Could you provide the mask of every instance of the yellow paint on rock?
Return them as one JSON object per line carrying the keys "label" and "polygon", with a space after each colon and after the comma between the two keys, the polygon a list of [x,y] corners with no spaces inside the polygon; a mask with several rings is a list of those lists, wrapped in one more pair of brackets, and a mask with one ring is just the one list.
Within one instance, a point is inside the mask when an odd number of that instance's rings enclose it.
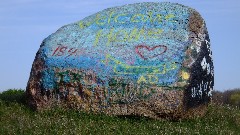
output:
{"label": "yellow paint on rock", "polygon": [[188,72],[182,71],[182,75],[181,75],[184,80],[188,80],[190,78],[190,74]]}

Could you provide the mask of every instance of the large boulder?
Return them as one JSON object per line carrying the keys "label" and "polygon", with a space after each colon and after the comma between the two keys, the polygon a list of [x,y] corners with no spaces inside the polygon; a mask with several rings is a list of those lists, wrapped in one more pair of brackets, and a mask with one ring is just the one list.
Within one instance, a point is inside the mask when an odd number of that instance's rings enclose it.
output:
{"label": "large boulder", "polygon": [[32,68],[26,91],[29,105],[35,109],[50,108],[54,106],[60,106],[69,107],[82,110],[88,112],[105,113],[111,115],[139,115],[153,118],[168,117],[180,118],[200,116],[204,114],[207,105],[210,101],[214,83],[213,76],[213,70],[212,53],[210,49],[210,43],[208,34],[204,20],[196,10],[179,4],[163,2],[164,3],[140,3],[111,8],[102,11],[85,18],[82,20],[62,27],[43,41],[36,55]]}

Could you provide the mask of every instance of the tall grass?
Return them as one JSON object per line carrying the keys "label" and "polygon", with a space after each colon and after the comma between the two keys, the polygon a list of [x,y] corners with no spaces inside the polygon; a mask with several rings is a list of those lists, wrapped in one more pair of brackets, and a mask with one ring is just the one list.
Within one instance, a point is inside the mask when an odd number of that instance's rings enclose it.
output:
{"label": "tall grass", "polygon": [[142,117],[129,117],[107,116],[103,114],[97,114],[99,115],[73,110],[66,110],[59,108],[55,108],[51,110],[46,111],[38,112],[33,111],[27,107],[22,99],[24,98],[24,92],[21,90],[15,94],[4,92],[0,94],[0,135],[10,134],[8,135],[17,134],[25,135],[32,134],[58,134],[62,135],[67,134],[111,134],[137,134],[141,135],[152,134],[212,134],[220,135],[231,134],[235,135],[240,134],[240,109],[224,105],[221,106],[213,104],[209,106],[207,114],[203,118],[199,118],[187,120],[174,121],[164,120],[154,120]]}

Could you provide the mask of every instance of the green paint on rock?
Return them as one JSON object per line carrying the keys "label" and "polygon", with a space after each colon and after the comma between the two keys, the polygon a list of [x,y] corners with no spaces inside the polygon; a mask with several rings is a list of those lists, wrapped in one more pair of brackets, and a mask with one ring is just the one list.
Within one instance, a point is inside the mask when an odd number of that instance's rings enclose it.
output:
{"label": "green paint on rock", "polygon": [[199,13],[193,9],[179,4],[163,2],[164,3],[155,3],[149,2],[126,5],[119,7],[110,8],[94,14],[79,21],[62,27],[56,32],[45,39],[36,54],[27,88],[28,102],[30,106],[36,109],[48,108],[57,105],[66,105],[74,108],[98,113],[102,112],[112,115],[142,115],[154,118],[159,118],[163,116],[176,117],[190,117],[204,114],[204,109],[210,100],[214,83],[213,76],[213,70],[212,53],[210,49],[210,42],[205,23]]}

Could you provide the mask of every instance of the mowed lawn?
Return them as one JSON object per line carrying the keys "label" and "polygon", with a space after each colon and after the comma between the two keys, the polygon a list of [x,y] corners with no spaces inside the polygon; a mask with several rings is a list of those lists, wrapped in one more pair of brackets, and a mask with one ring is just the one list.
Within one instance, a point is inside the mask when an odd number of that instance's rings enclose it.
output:
{"label": "mowed lawn", "polygon": [[0,94],[0,135],[15,135],[13,134],[22,135],[36,134],[51,135],[61,135],[68,134],[66,135],[89,134],[98,135],[107,134],[111,135],[120,134],[145,135],[152,134],[156,135],[173,134],[183,134],[226,135],[240,135],[240,109],[236,107],[217,105],[212,104],[208,106],[208,111],[204,117],[187,120],[172,121],[164,119],[162,120],[155,120],[142,117],[138,117],[134,116],[128,117],[107,116],[103,114],[96,114],[86,113],[74,110],[66,110],[58,108],[46,111],[38,112],[30,110],[25,104],[24,101],[23,91],[18,90],[14,92],[7,92]]}

